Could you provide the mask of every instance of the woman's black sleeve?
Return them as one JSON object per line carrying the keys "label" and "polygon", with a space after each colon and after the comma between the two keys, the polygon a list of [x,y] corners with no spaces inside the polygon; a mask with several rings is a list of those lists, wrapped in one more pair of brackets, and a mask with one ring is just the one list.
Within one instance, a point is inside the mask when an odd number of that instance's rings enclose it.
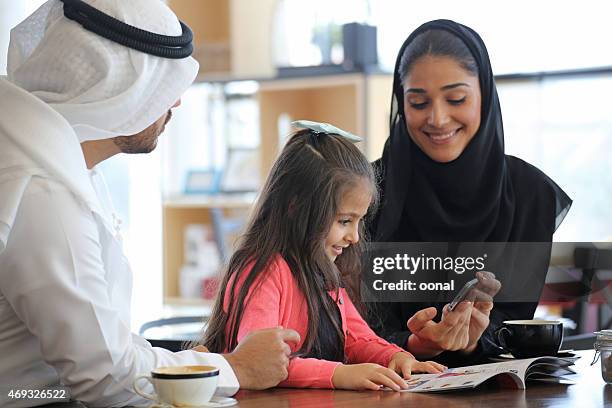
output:
{"label": "woman's black sleeve", "polygon": [[373,330],[382,338],[403,348],[406,348],[408,339],[411,333],[407,328],[407,320],[404,312],[405,304],[396,302],[380,302],[369,304],[368,311],[368,322]]}

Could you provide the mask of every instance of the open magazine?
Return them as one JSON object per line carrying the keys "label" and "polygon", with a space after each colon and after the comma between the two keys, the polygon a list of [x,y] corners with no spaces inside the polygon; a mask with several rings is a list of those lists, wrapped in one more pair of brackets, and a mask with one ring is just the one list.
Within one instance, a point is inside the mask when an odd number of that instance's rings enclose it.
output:
{"label": "open magazine", "polygon": [[525,389],[527,380],[532,381],[548,382],[566,384],[574,384],[571,380],[562,376],[576,373],[571,367],[579,357],[537,357],[539,358],[520,359],[455,368],[451,368],[440,374],[414,374],[407,382],[410,388],[402,391],[413,392],[432,392],[474,388],[490,379],[505,388]]}

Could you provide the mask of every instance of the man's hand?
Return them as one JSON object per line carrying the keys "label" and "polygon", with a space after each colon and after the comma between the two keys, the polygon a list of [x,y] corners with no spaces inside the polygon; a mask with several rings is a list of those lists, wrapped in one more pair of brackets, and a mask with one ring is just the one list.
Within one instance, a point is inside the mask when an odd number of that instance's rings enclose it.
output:
{"label": "man's hand", "polygon": [[287,369],[291,350],[287,342],[299,343],[300,337],[296,331],[280,327],[278,328],[258,330],[248,334],[238,345],[232,353],[226,354],[224,356],[234,371],[242,389],[260,390],[276,386],[280,382],[287,378],[288,373]]}

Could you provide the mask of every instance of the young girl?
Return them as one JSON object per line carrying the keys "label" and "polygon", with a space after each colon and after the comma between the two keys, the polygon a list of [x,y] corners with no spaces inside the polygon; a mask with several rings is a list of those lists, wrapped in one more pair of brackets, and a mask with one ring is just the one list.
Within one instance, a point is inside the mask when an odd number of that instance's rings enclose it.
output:
{"label": "young girl", "polygon": [[356,137],[329,125],[309,122],[301,125],[310,127],[294,134],[287,143],[273,167],[259,198],[246,231],[229,263],[214,310],[204,337],[204,345],[214,352],[229,352],[250,332],[257,329],[281,326],[294,329],[301,335],[301,341],[292,348],[293,355],[288,368],[288,378],[279,385],[286,387],[335,388],[356,390],[369,389],[376,390],[386,386],[396,391],[406,387],[400,375],[409,376],[412,371],[439,372],[446,367],[433,362],[419,362],[408,352],[377,337],[360,316],[343,286],[343,278],[359,273],[363,219],[371,204],[376,204],[378,198],[372,166],[352,142]]}

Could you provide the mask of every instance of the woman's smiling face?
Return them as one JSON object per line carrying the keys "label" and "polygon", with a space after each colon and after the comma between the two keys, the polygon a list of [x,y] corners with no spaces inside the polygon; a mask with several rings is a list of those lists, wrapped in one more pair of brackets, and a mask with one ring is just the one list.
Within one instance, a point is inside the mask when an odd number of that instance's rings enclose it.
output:
{"label": "woman's smiling face", "polygon": [[478,77],[465,69],[453,58],[426,55],[415,62],[404,80],[404,112],[408,131],[411,138],[425,154],[435,161],[444,163],[452,161],[459,157],[479,129],[481,117],[481,93]]}

